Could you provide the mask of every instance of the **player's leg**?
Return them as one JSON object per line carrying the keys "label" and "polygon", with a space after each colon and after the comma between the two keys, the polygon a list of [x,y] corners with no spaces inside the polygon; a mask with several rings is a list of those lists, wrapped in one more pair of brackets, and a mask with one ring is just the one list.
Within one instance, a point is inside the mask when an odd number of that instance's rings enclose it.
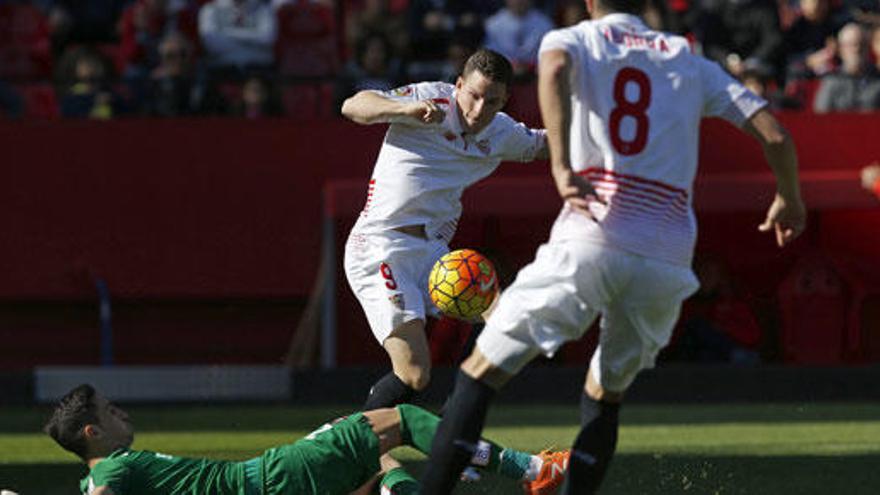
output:
{"label": "player's leg", "polygon": [[392,362],[393,371],[387,374],[374,384],[364,405],[363,410],[369,410],[394,406],[398,404],[408,402],[428,385],[430,379],[431,365],[430,348],[426,337],[424,320],[416,319],[405,322],[393,331],[382,344]]}
{"label": "player's leg", "polygon": [[425,288],[418,279],[431,254],[427,241],[402,233],[391,231],[386,233],[368,234],[353,233],[346,244],[345,257],[345,273],[351,287],[363,309],[375,338],[385,349],[392,361],[393,370],[374,384],[364,406],[365,410],[388,407],[411,400],[413,396],[427,385],[430,374],[430,354],[424,329],[425,314],[424,297]]}
{"label": "player's leg", "polygon": [[563,489],[564,494],[591,494],[597,491],[604,477],[616,449],[619,425],[618,414],[624,392],[614,392],[606,390],[597,383],[590,370],[587,377],[585,387],[580,399],[581,421],[581,429],[572,447],[572,457],[569,464],[569,473]]}
{"label": "player's leg", "polygon": [[435,439],[427,469],[422,479],[424,495],[450,493],[466,460],[469,447],[474,444],[482,429],[488,407],[497,389],[542,351],[551,354],[565,341],[579,338],[596,316],[595,310],[581,298],[573,281],[578,274],[577,260],[569,254],[566,246],[549,244],[540,248],[535,261],[521,271],[516,280],[501,296],[498,305],[477,342],[477,348],[463,365],[457,377],[455,388]]}
{"label": "player's leg", "polygon": [[[362,413],[368,420],[374,434],[379,441],[379,452],[383,455],[399,445],[408,445],[428,455],[440,421],[439,417],[420,407],[408,404],[402,404],[394,408],[388,408],[369,411]],[[515,480],[534,480],[540,472],[544,459],[539,456],[503,447],[486,439],[477,439],[466,462],[470,465],[483,468],[491,472],[495,472]]]}
{"label": "player's leg", "polygon": [[581,398],[581,429],[573,445],[568,477],[563,494],[591,494],[597,491],[603,480],[615,452],[619,426],[619,410],[625,392],[642,369],[652,367],[658,353],[668,342],[679,313],[681,302],[696,289],[696,283],[689,269],[658,262],[627,254],[616,255],[612,267],[619,273],[629,272],[640,274],[635,282],[628,285],[606,309],[602,319],[599,345],[592,358]]}

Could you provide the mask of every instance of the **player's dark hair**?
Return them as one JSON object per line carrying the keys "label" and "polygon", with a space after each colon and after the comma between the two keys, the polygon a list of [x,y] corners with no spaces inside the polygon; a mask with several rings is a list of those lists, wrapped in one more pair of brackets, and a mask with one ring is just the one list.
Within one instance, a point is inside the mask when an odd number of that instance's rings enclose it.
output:
{"label": "player's dark hair", "polygon": [[627,13],[639,16],[642,16],[647,6],[647,0],[594,0],[598,3],[610,11],[615,12]]}
{"label": "player's dark hair", "polygon": [[60,400],[51,417],[45,426],[43,431],[49,435],[63,448],[85,459],[87,454],[86,449],[86,443],[83,431],[84,427],[89,424],[95,424],[99,422],[94,401],[95,388],[88,384],[82,384],[71,390]]}
{"label": "player's dark hair", "polygon": [[465,65],[462,73],[462,77],[466,77],[471,73],[478,70],[485,77],[494,82],[498,82],[503,84],[509,89],[513,76],[513,69],[511,64],[508,59],[499,53],[489,49],[481,48],[469,57]]}

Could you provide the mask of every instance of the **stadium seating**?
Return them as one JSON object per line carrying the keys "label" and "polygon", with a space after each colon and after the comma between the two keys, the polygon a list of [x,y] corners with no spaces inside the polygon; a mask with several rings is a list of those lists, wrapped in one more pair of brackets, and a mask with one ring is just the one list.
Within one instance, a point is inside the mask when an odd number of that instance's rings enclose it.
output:
{"label": "stadium seating", "polygon": [[58,101],[55,90],[50,83],[41,82],[41,83],[20,84],[14,87],[21,95],[24,101],[24,117],[28,119],[43,120],[52,120],[60,117],[60,111]]}
{"label": "stadium seating", "polygon": [[333,10],[315,2],[299,0],[281,7],[277,12],[279,29],[275,49],[279,72],[285,76],[306,77],[334,76],[339,63],[337,52],[338,44]]}
{"label": "stadium seating", "polygon": [[309,119],[326,118],[333,115],[333,86],[329,84],[315,84],[303,83],[286,86],[282,92],[282,102],[287,116],[299,119]]}
{"label": "stadium seating", "polygon": [[27,79],[45,78],[49,76],[51,60],[48,20],[38,8],[23,2],[0,3],[0,78]]}
{"label": "stadium seating", "polygon": [[[156,341],[172,342],[175,332],[188,338],[163,357],[150,346],[140,356],[121,354],[134,361],[185,359],[209,336],[216,315],[198,307],[205,301],[224,306],[227,301],[302,300],[310,295],[320,257],[322,220],[331,219],[336,229],[336,292],[340,364],[363,365],[384,362],[384,352],[375,344],[341,271],[340,248],[365,199],[366,183],[385,127],[359,126],[340,120],[275,120],[242,122],[234,119],[131,119],[107,122],[0,123],[0,132],[16,170],[0,187],[8,207],[0,210],[0,221],[6,228],[0,247],[5,269],[0,281],[0,321],[2,328],[34,328],[32,344],[22,340],[22,352],[39,352],[39,335],[73,347],[76,334],[95,344],[94,287],[72,276],[88,267],[107,279],[116,307],[151,302],[187,301],[137,319],[119,312],[120,352],[134,349],[155,326]],[[782,116],[798,143],[811,222],[806,235],[787,250],[778,250],[770,238],[756,231],[773,190],[772,177],[761,162],[760,149],[726,125],[706,122],[701,168],[695,198],[700,224],[699,249],[718,253],[762,304],[786,316],[782,351],[788,361],[822,363],[876,360],[880,354],[877,284],[880,277],[867,267],[846,268],[847,259],[874,265],[880,248],[880,202],[858,186],[858,168],[880,157],[876,132],[880,115]],[[497,175],[470,189],[464,196],[465,213],[454,245],[496,249],[514,270],[531,259],[560,203],[542,164],[504,164]],[[265,331],[244,354],[259,359],[279,359],[285,350],[281,345],[296,319],[279,312],[256,327],[237,315],[217,339],[219,348],[191,359],[232,360],[229,341]],[[89,311],[70,317],[69,332],[56,337],[45,331],[60,320],[34,311],[28,327],[8,311],[18,302],[85,304]],[[808,292],[804,280],[815,275],[794,263],[816,249],[824,254],[839,284],[839,294]],[[51,87],[27,84],[28,102],[55,97]],[[576,346],[561,352],[563,359],[580,360],[587,350]],[[807,328],[821,318],[836,321],[823,331]],[[815,318],[800,317],[793,309],[805,307],[817,313]],[[91,346],[77,355],[93,361],[97,355]],[[16,362],[5,348],[0,362]]]}
{"label": "stadium seating", "polygon": [[847,325],[851,301],[851,291],[829,258],[820,252],[815,252],[800,258],[779,289],[779,299],[782,325],[781,332],[782,353],[785,361],[792,364],[823,365],[837,364],[843,361],[848,336]]}

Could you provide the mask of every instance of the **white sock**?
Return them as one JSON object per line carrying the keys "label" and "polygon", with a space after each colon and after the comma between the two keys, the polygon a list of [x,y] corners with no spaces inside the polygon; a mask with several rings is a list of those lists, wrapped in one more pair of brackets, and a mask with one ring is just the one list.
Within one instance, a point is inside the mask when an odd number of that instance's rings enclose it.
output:
{"label": "white sock", "polygon": [[524,474],[524,481],[534,481],[538,476],[540,472],[544,462],[542,458],[536,455],[532,455],[530,459],[529,465]]}

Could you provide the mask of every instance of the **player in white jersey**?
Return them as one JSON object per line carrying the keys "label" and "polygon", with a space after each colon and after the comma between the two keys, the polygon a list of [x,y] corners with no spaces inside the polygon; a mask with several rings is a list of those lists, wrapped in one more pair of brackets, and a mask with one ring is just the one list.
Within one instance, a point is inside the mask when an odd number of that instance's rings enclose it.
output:
{"label": "player in white jersey", "polygon": [[722,117],[756,137],[777,180],[776,195],[759,230],[773,233],[780,248],[798,236],[805,226],[805,208],[800,197],[795,148],[790,137],[765,108],[766,104],[711,62],[691,53],[684,38],[650,30],[638,16],[644,9],[645,0],[586,0],[593,20],[547,34],[542,43],[539,67],[539,99],[551,154],[551,171],[564,205],[547,243],[540,247],[533,262],[520,271],[514,283],[503,293],[470,357],[463,363],[436,438],[423,480],[422,495],[449,494],[461,469],[460,458],[479,435],[493,393],[537,354],[552,355],[565,341],[578,339],[601,315],[599,345],[590,362],[581,401],[581,431],[574,443],[565,493],[583,495],[597,491],[616,447],[620,401],[639,371],[653,366],[658,351],[667,344],[682,302],[699,287],[690,267],[696,232],[691,188],[696,174],[700,118],[704,116]]}
{"label": "player in white jersey", "polygon": [[366,203],[346,243],[344,264],[347,278],[365,312],[372,331],[391,359],[393,370],[373,386],[363,409],[370,410],[409,401],[415,393],[424,389],[430,378],[430,353],[425,332],[426,316],[438,315],[427,294],[427,279],[434,262],[446,252],[461,213],[460,198],[465,188],[491,174],[502,161],[531,161],[548,157],[544,130],[530,129],[500,111],[507,99],[512,70],[509,62],[498,53],[483,49],[471,56],[455,85],[438,82],[412,84],[386,92],[362,91],[345,101],[341,113],[359,124],[391,123],[382,145],[369,185]]}

